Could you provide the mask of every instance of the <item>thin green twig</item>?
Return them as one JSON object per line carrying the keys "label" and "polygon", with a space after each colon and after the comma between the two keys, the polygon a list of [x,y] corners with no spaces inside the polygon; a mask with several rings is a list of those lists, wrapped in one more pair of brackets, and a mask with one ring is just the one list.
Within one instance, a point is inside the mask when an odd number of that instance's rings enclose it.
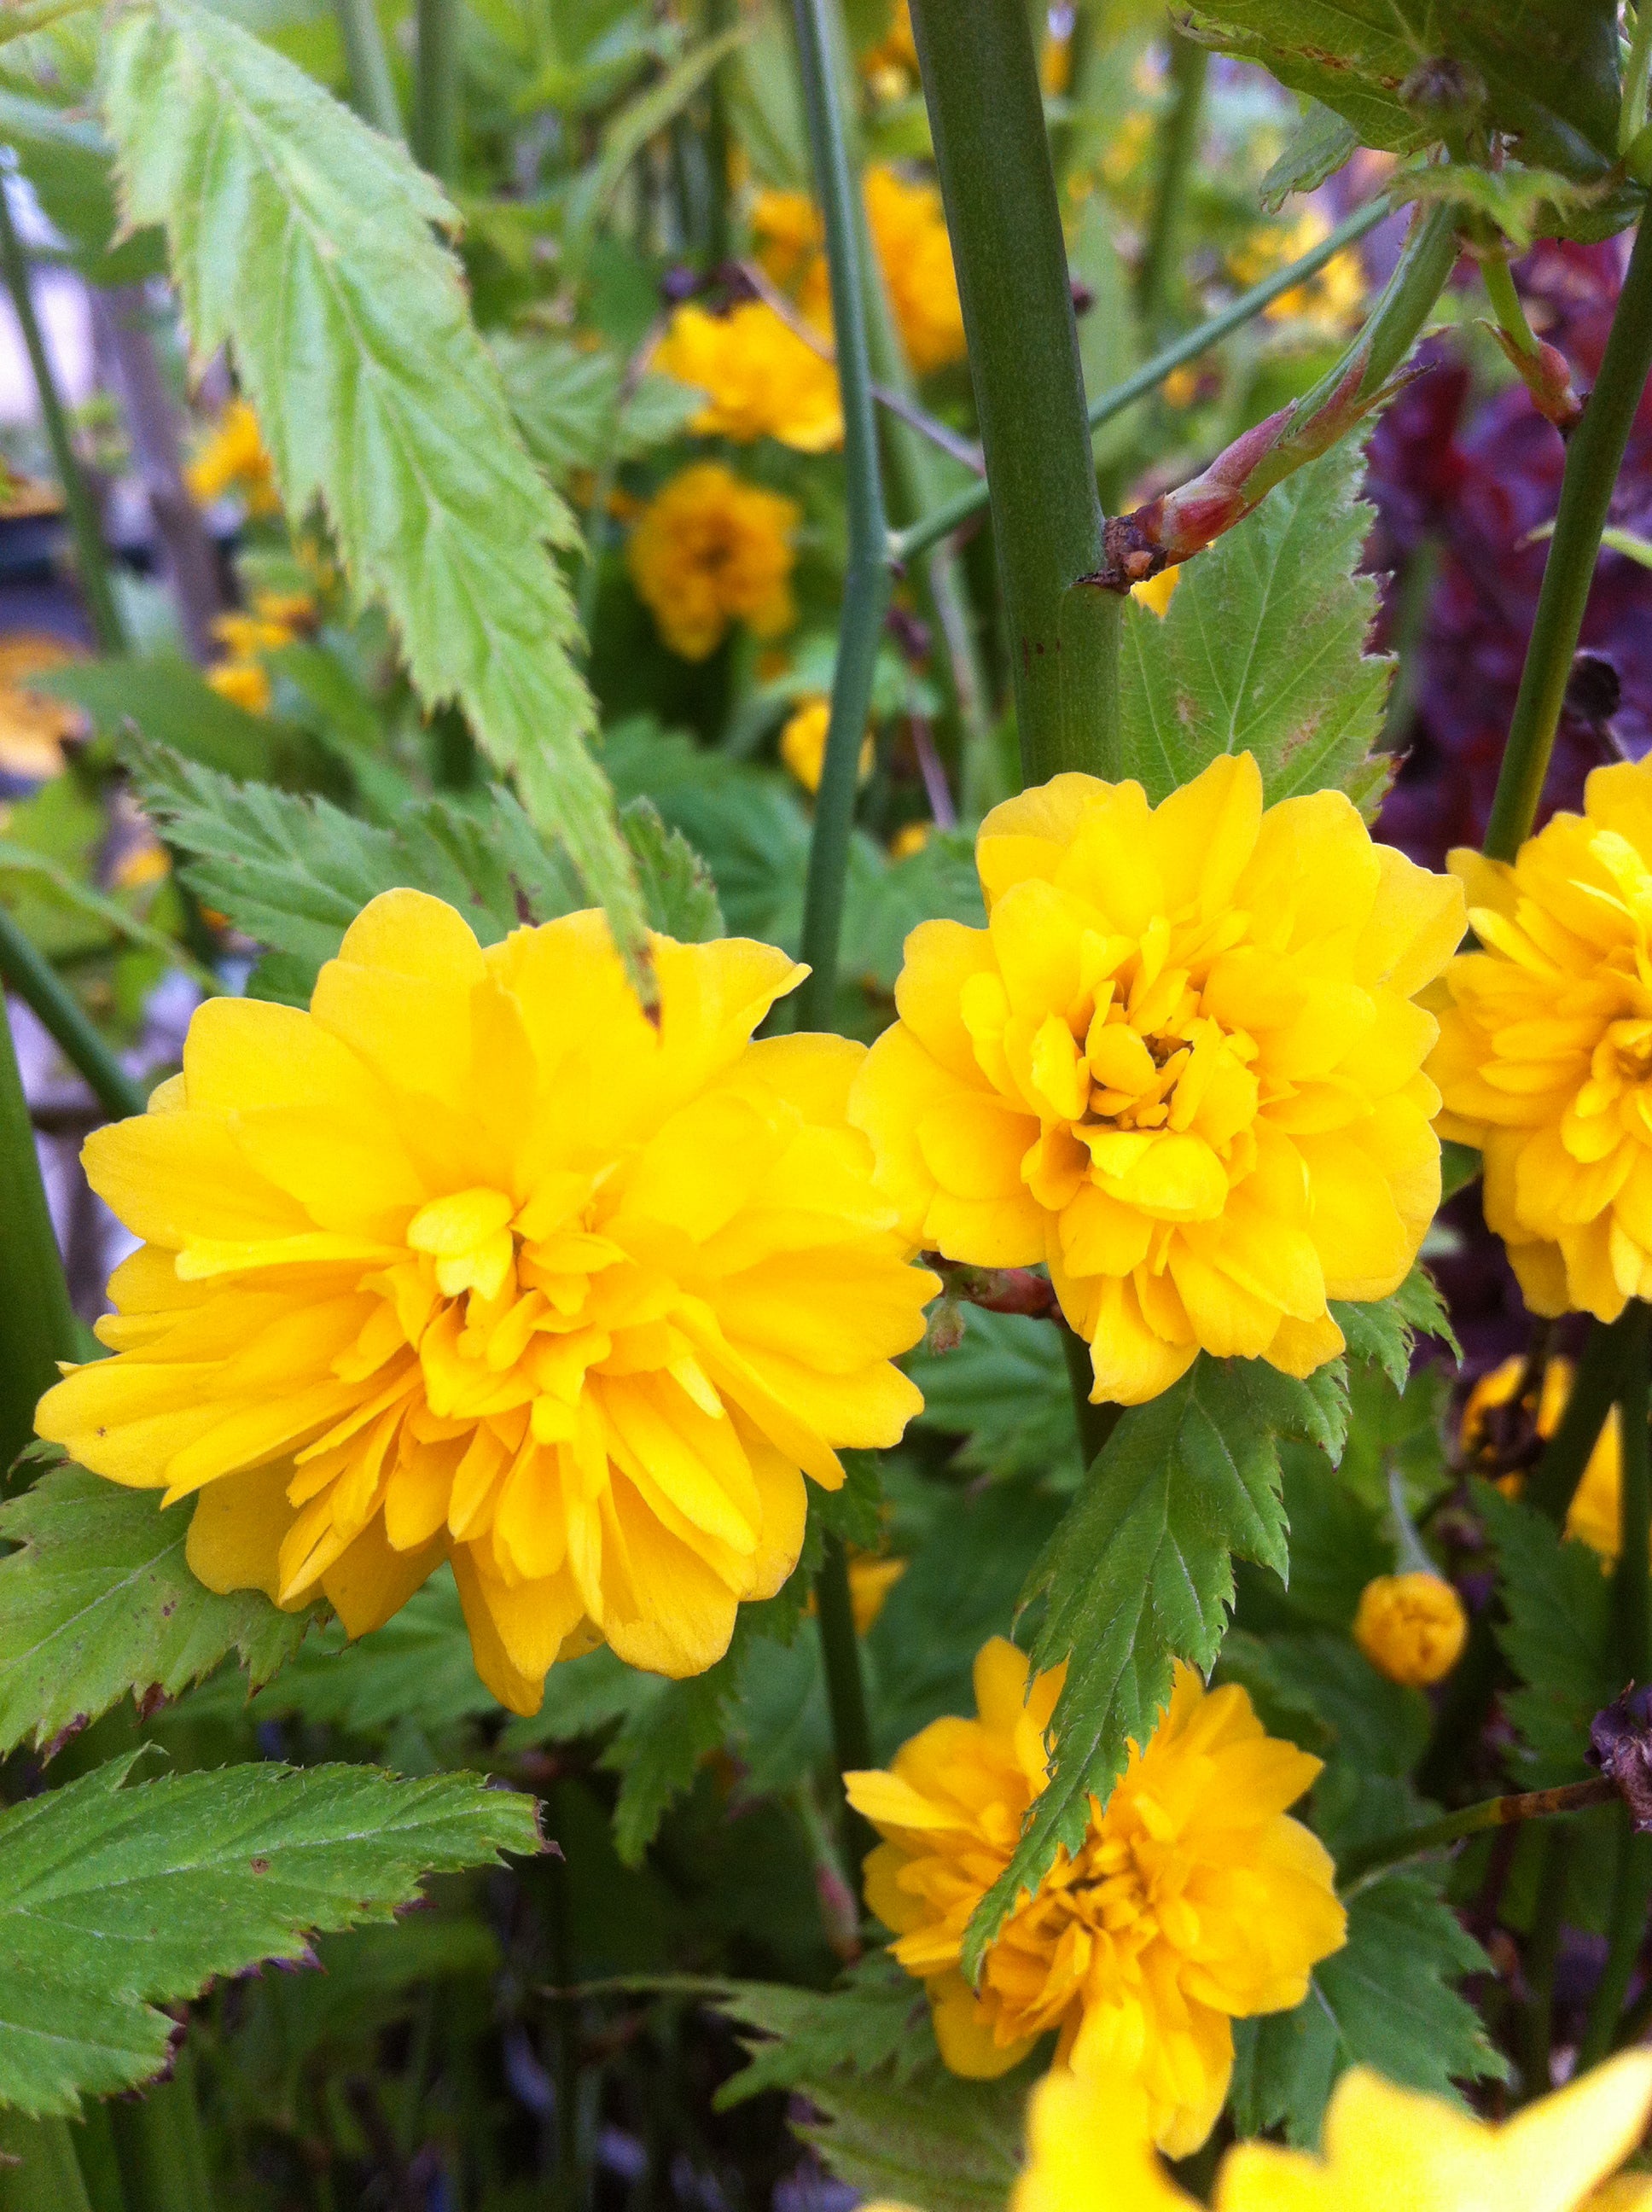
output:
{"label": "thin green twig", "polygon": [[1485,842],[1487,856],[1510,861],[1531,830],[1541,794],[1617,476],[1652,361],[1652,226],[1643,221],[1636,240],[1598,378],[1568,445],[1558,509]]}
{"label": "thin green twig", "polygon": [[1138,281],[1138,306],[1144,325],[1150,336],[1159,337],[1165,324],[1179,258],[1189,185],[1197,161],[1209,60],[1209,50],[1173,31],[1169,41],[1170,104],[1161,120],[1159,156],[1153,212]]}
{"label": "thin green twig", "polygon": [[125,1071],[107,1043],[48,962],[6,908],[0,905],[0,978],[28,1005],[112,1118],[127,1118],[144,1112],[146,1092]]}
{"label": "thin green twig", "polygon": [[460,125],[459,0],[418,0],[412,149],[422,167],[442,181],[451,184],[458,172]]}
{"label": "thin green twig", "polygon": [[[1376,200],[1358,210],[1310,251],[1242,293],[1227,308],[1160,349],[1130,376],[1090,401],[1087,411],[1090,429],[1095,434],[1133,404],[1151,394],[1177,368],[1198,358],[1260,313],[1275,300],[1314,276],[1340,252],[1387,219],[1394,212],[1385,201]],[[987,489],[984,485],[968,488],[890,539],[890,559],[898,566],[971,520],[987,504]]]}
{"label": "thin green twig", "polygon": [[1503,1796],[1472,1805],[1436,1820],[1350,1850],[1338,1862],[1339,1886],[1343,1891],[1392,1866],[1455,1844],[1468,1837],[1512,1824],[1619,1802],[1616,1786],[1601,1776],[1584,1781],[1542,1790]]}
{"label": "thin green twig", "polygon": [[32,1121],[23,1091],[3,999],[0,995],[0,1221],[5,1225],[0,1237],[0,1475],[33,1435],[33,1412],[39,1397],[56,1379],[56,1362],[78,1355],[76,1328],[40,1173]]}
{"label": "thin green twig", "polygon": [[332,0],[343,49],[351,104],[362,119],[389,138],[404,140],[405,132],[374,0]]}

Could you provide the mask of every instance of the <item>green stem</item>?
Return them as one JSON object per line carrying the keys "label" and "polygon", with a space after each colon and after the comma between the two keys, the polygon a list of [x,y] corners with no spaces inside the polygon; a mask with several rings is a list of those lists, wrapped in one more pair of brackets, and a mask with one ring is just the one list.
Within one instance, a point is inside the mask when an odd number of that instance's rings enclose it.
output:
{"label": "green stem", "polygon": [[1614,1573],[1613,1605],[1618,1671],[1627,1682],[1646,1682],[1652,1669],[1652,1648],[1649,1643],[1649,1598],[1652,1594],[1648,1560],[1652,1554],[1652,1436],[1649,1432],[1649,1354],[1652,1352],[1652,1308],[1637,1298],[1625,1309],[1623,1354],[1617,1398],[1620,1419],[1621,1494],[1620,1516],[1621,1547]]}
{"label": "green stem", "polygon": [[1473,1616],[1466,1650],[1448,1680],[1425,1751],[1415,1771],[1416,1785],[1423,1796],[1438,1800],[1450,1794],[1465,1758],[1477,1742],[1504,1671],[1490,1607]]}
{"label": "green stem", "polygon": [[0,1221],[5,1225],[0,1237],[0,1475],[33,1437],[33,1412],[39,1395],[57,1380],[57,1362],[78,1357],[77,1332],[39,1164],[33,1126],[23,1092],[9,1025],[0,999]]}
{"label": "green stem", "polygon": [[1619,120],[1619,152],[1626,153],[1647,120],[1649,80],[1652,76],[1652,0],[1638,0],[1629,56],[1625,68]]}
{"label": "green stem", "polygon": [[1102,563],[1102,532],[1066,260],[1026,0],[914,0],[912,14],[959,286],[984,451],[1024,775],[1036,784],[1068,768],[1106,775],[1116,768],[1117,670],[1122,609],[1117,598],[1078,584]]}
{"label": "green stem", "polygon": [[1624,1340],[1633,1332],[1626,1326],[1630,1308],[1611,1326],[1593,1323],[1584,1345],[1562,1419],[1523,1489],[1524,1501],[1564,1528],[1574,1496],[1618,1394],[1623,1360],[1629,1347]]}
{"label": "green stem", "polygon": [[402,141],[405,133],[374,0],[333,0],[334,11],[344,51],[350,103],[363,120],[388,137]]}
{"label": "green stem", "polygon": [[1539,343],[1533,332],[1510,272],[1508,253],[1495,250],[1485,254],[1479,263],[1483,283],[1500,328],[1523,355],[1536,356]]}
{"label": "green stem", "polygon": [[1521,2022],[1521,2065],[1527,2097],[1546,2094],[1552,2085],[1551,2062],[1554,1984],[1570,1863],[1570,1832],[1562,1826],[1549,1832],[1543,1856],[1534,1920],[1522,1962],[1529,1998]]}
{"label": "green stem", "polygon": [[74,448],[67,418],[34,307],[27,264],[5,194],[0,191],[0,266],[14,303],[30,362],[45,428],[68,510],[81,589],[100,651],[114,655],[126,650],[127,640],[112,589],[97,509]]}
{"label": "green stem", "polygon": [[845,428],[844,454],[848,528],[848,556],[823,775],[816,799],[801,937],[801,957],[812,971],[797,997],[797,1021],[800,1029],[833,1028],[838,957],[859,763],[890,586],[884,556],[887,533],[872,384],[856,202],[845,148],[828,0],[793,0],[817,197],[824,216],[837,362]]}
{"label": "green stem", "polygon": [[0,2212],[91,2212],[69,2123],[59,2117],[30,2120],[12,2111],[0,2107]]}
{"label": "green stem", "polygon": [[1652,1902],[1652,1839],[1635,1833],[1626,1807],[1619,1820],[1619,1854],[1607,1924],[1608,1950],[1601,1977],[1594,1995],[1578,2055],[1577,2069],[1580,2073],[1600,2062],[1612,2049],[1624,2002],[1646,1931],[1649,1904]]}
{"label": "green stem", "polygon": [[127,1118],[144,1112],[147,1095],[122,1066],[79,1004],[7,909],[0,906],[0,978],[28,1005],[112,1118]]}
{"label": "green stem", "polygon": [[215,2199],[197,2106],[194,2069],[187,2047],[179,2049],[172,2077],[151,2087],[131,2101],[111,2104],[110,2113],[130,2212],[215,2212]]}
{"label": "green stem", "polygon": [[816,1582],[817,1609],[832,1722],[835,1754],[840,1773],[865,1770],[873,1765],[871,1733],[854,1626],[846,1549],[841,1538],[829,1534],[825,1537],[824,1555]]}
{"label": "green stem", "polygon": [[1090,1347],[1057,1314],[1055,1319],[1068,1373],[1082,1459],[1087,1470],[1093,1463],[1111,1437],[1123,1410],[1119,1405],[1092,1401],[1093,1369]]}
{"label": "green stem", "polygon": [[1503,1796],[1474,1804],[1432,1821],[1355,1848],[1344,1854],[1338,1862],[1339,1887],[1342,1890],[1388,1868],[1487,1831],[1533,1819],[1565,1814],[1619,1801],[1616,1786],[1601,1776],[1582,1782],[1538,1791]]}
{"label": "green stem", "polygon": [[412,147],[422,167],[444,182],[451,183],[458,173],[460,125],[459,0],[417,0],[417,34]]}
{"label": "green stem", "polygon": [[[708,177],[706,258],[708,269],[716,270],[728,258],[730,249],[728,212],[728,181],[730,137],[725,78],[726,63],[714,70],[708,84],[708,102],[704,149]],[[731,0],[708,0],[705,29],[708,40],[726,33],[731,23]]]}
{"label": "green stem", "polygon": [[1652,223],[1642,221],[1597,380],[1568,445],[1558,509],[1485,842],[1485,852],[1494,860],[1512,860],[1533,828],[1619,470],[1652,360]]}
{"label": "green stem", "polygon": [[[1092,434],[1157,388],[1175,369],[1199,357],[1263,312],[1271,302],[1312,276],[1340,251],[1386,220],[1394,212],[1385,201],[1376,200],[1358,210],[1309,252],[1248,289],[1217,315],[1161,349],[1129,377],[1090,402],[1086,416]],[[967,489],[892,538],[890,557],[899,565],[973,519],[987,503],[988,489],[984,483]]]}
{"label": "green stem", "polygon": [[1172,282],[1179,269],[1180,246],[1189,184],[1198,155],[1209,58],[1208,49],[1174,32],[1169,38],[1171,102],[1160,124],[1160,155],[1152,218],[1138,282],[1138,307],[1148,334],[1159,336],[1166,321]]}

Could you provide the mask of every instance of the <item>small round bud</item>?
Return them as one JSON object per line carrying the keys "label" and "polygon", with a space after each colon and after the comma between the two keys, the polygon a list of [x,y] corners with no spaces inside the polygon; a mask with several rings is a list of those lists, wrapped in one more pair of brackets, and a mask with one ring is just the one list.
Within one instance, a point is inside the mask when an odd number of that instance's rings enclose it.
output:
{"label": "small round bud", "polygon": [[1388,1680],[1409,1686],[1427,1686],[1442,1679],[1458,1661],[1467,1637],[1467,1615],[1460,1595],[1449,1583],[1433,1572],[1414,1571],[1374,1579],[1362,1591],[1353,1626],[1354,1641],[1369,1662]]}

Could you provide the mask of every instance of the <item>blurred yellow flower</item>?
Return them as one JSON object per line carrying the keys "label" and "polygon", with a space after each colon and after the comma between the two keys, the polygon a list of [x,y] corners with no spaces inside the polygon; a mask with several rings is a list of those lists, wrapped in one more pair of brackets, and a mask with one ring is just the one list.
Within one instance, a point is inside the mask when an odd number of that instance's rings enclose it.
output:
{"label": "blurred yellow flower", "polygon": [[926,847],[933,833],[934,823],[927,821],[913,821],[902,825],[890,838],[889,850],[891,860],[897,862],[914,856]]}
{"label": "blurred yellow flower", "polygon": [[[1607,1565],[1616,1561],[1621,1545],[1621,1433],[1619,1412],[1612,1406],[1575,1493],[1565,1522],[1565,1534],[1585,1542]],[[1526,1375],[1526,1358],[1515,1353],[1478,1380],[1465,1403],[1459,1437],[1464,1457],[1479,1462],[1509,1495],[1519,1495],[1521,1474],[1499,1474],[1498,1413],[1515,1405]],[[1546,1443],[1558,1428],[1570,1393],[1575,1370],[1571,1360],[1557,1356],[1546,1363],[1534,1406],[1528,1392],[1519,1410],[1537,1439]]]}
{"label": "blurred yellow flower", "polygon": [[1148,109],[1139,108],[1129,111],[1122,118],[1102,160],[1101,171],[1104,182],[1115,191],[1134,183],[1151,150],[1153,135],[1153,115]]}
{"label": "blurred yellow flower", "polygon": [[636,591],[653,612],[667,646],[688,660],[703,660],[717,647],[735,622],[741,621],[759,639],[773,638],[793,626],[796,611],[791,589],[794,538],[802,517],[796,502],[742,480],[719,463],[694,464],[671,479],[644,509],[629,542],[628,563]]}
{"label": "blurred yellow flower", "polygon": [[848,1561],[848,1575],[853,1624],[858,1635],[866,1635],[879,1617],[890,1590],[904,1576],[908,1563],[904,1559],[854,1553]]}
{"label": "blurred yellow flower", "polygon": [[771,1595],[798,1560],[808,1476],[831,1489],[843,1479],[835,1447],[892,1445],[922,1401],[890,1360],[920,1340],[936,1279],[911,1266],[844,1106],[861,1046],[811,1034],[751,1043],[753,1030],[805,972],[774,948],[741,939],[689,946],[653,937],[660,1018],[643,1014],[598,911],[520,930],[484,952],[459,913],[425,894],[396,890],[369,904],[319,975],[309,1010],[226,996],[197,1010],[179,1075],[157,1091],[146,1115],[95,1131],[84,1153],[91,1182],[144,1244],[116,1271],[100,1334],[116,1356],[72,1370],[39,1404],[39,1431],[112,1480],[198,1498],[187,1543],[191,1566],[214,1589],[258,1587],[289,1608],[324,1591],[354,1635],[380,1624],[451,1557],[481,1677],[513,1711],[536,1711],[549,1665],[603,1639],[634,1665],[677,1677],[702,1670],[726,1649],[739,1601]]}
{"label": "blurred yellow flower", "polygon": [[1164,568],[1157,574],[1133,586],[1131,592],[1132,598],[1150,608],[1152,612],[1162,618],[1167,612],[1179,580],[1181,565],[1175,564]]}
{"label": "blurred yellow flower", "polygon": [[820,454],[841,443],[842,420],[835,366],[818,354],[765,302],[746,301],[720,318],[690,303],[677,308],[652,366],[706,393],[708,404],[692,420],[693,430],[744,444],[768,435],[799,451]]}
{"label": "blurred yellow flower", "polygon": [[868,168],[863,185],[869,225],[890,305],[908,358],[915,372],[922,376],[965,357],[965,340],[962,309],[940,193],[933,184],[908,182],[890,167],[879,164]]}
{"label": "blurred yellow flower", "polygon": [[81,711],[72,702],[30,689],[28,678],[83,658],[82,651],[49,633],[23,630],[0,639],[0,774],[43,781],[59,775],[64,766],[63,745],[76,736],[81,726]]}
{"label": "blurred yellow flower", "polygon": [[1355,1644],[1375,1668],[1390,1680],[1407,1686],[1428,1686],[1442,1679],[1455,1665],[1467,1639],[1467,1620],[1461,1599],[1453,1585],[1439,1575],[1421,1570],[1375,1578],[1362,1589],[1352,1630]]}
{"label": "blurred yellow flower", "polygon": [[272,702],[272,690],[269,676],[259,661],[228,659],[215,665],[206,672],[206,683],[222,696],[250,714],[264,717],[270,713]]}
{"label": "blurred yellow flower", "polygon": [[170,857],[158,838],[143,824],[145,833],[137,837],[126,848],[113,868],[110,879],[120,890],[133,890],[146,889],[165,879],[170,872]]}
{"label": "blurred yellow flower", "polygon": [[250,515],[261,518],[278,512],[280,506],[270,458],[263,442],[257,417],[250,404],[238,397],[228,403],[213,429],[203,441],[186,471],[187,485],[194,499],[203,506],[233,490],[240,494]]}
{"label": "blurred yellow flower", "polygon": [[[1264,310],[1265,318],[1277,321],[1304,321],[1316,325],[1327,337],[1339,336],[1357,321],[1364,310],[1367,288],[1364,264],[1357,250],[1351,247],[1336,253],[1315,275],[1275,298]],[[1309,252],[1329,235],[1332,224],[1318,210],[1309,208],[1287,226],[1257,228],[1230,258],[1230,273],[1247,288]]]}
{"label": "blurred yellow flower", "polygon": [[1187,363],[1170,371],[1161,387],[1164,402],[1173,409],[1181,410],[1191,405],[1199,394],[1200,378],[1199,370]]}
{"label": "blurred yellow flower", "polygon": [[271,685],[261,656],[290,643],[315,621],[319,611],[313,599],[305,592],[256,592],[250,611],[230,611],[213,618],[212,635],[225,648],[227,658],[209,670],[206,681],[221,695],[253,715],[268,715],[272,703]]}
{"label": "blurred yellow flower", "polygon": [[875,1144],[878,1176],[914,1244],[973,1265],[1048,1265],[1066,1319],[1092,1347],[1096,1399],[1139,1404],[1170,1386],[1204,1349],[1306,1374],[1343,1349],[1327,1298],[1377,1299],[1404,1280],[1439,1200],[1436,1093],[1419,1072],[1436,1025],[1412,1000],[1439,972],[1462,933],[1461,890],[1372,840],[1351,802],[1334,790],[1289,799],[1266,810],[1254,760],[1224,756],[1153,809],[1139,787],[1067,773],[996,808],[981,825],[976,851],[989,927],[927,921],[907,939],[895,1024],[877,1041],[854,1089],[851,1112]]}
{"label": "blurred yellow flower", "polygon": [[849,1800],[885,1839],[866,1859],[866,1902],[896,1936],[892,1954],[928,1988],[941,2054],[955,2073],[986,2078],[1007,2071],[1048,2031],[1060,2030],[1059,2059],[1079,2071],[1134,2081],[1145,2096],[1153,2139],[1175,2156],[1203,2142],[1224,2103],[1233,2058],[1230,2020],[1295,2006],[1306,1994],[1312,1966],[1344,1943],[1346,1918],[1333,1893],[1333,1864],[1318,1840],[1285,1810],[1312,1784],[1321,1762],[1265,1733],[1242,1688],[1207,1691],[1193,1668],[1178,1664],[1172,1698],[1144,1751],[1136,1747],[1104,1809],[1092,1799],[1090,1830],[1075,1856],[1061,1851],[1039,1893],[1019,1904],[988,1951],[977,1993],[958,1966],[963,1935],[976,1904],[1011,1860],[1029,1808],[1047,1784],[1047,1729],[1066,1669],[1051,1670],[1029,1686],[1027,1657],[1001,1638],[983,1648],[974,1669],[979,1718],[935,1721],[900,1750],[890,1771],[847,1775]]}
{"label": "blurred yellow flower", "polygon": [[[780,757],[796,779],[811,795],[818,791],[823,773],[830,712],[829,699],[823,694],[811,694],[800,701],[782,729],[779,741]],[[863,785],[870,778],[874,761],[873,740],[870,732],[864,736],[857,765],[857,781]]]}
{"label": "blurred yellow flower", "polygon": [[908,90],[910,80],[919,76],[919,63],[908,0],[895,0],[885,36],[860,56],[860,68],[881,98],[899,98]]}
{"label": "blurred yellow flower", "polygon": [[[1652,2201],[1652,2178],[1635,2173],[1606,2180],[1637,2145],[1652,2106],[1652,2052],[1626,2051],[1522,2109],[1503,2124],[1491,2124],[1449,2100],[1392,2085],[1364,2067],[1345,2072],[1332,2094],[1319,2154],[1258,2141],[1229,2148],[1217,2173],[1213,2212],[1643,2212]],[[1126,2084],[1055,2072],[1036,2087],[1029,2110],[1029,2160],[1011,2197],[1011,2212],[1196,2212],[1195,2200],[1183,2193],[1151,2154],[1139,2108]]]}
{"label": "blurred yellow flower", "polygon": [[790,289],[813,263],[823,243],[824,231],[820,215],[810,194],[801,191],[768,189],[759,191],[751,205],[750,223],[758,261],[773,283]]}
{"label": "blurred yellow flower", "polygon": [[1544,1316],[1579,1309],[1611,1322],[1631,1297],[1652,1293],[1652,763],[1597,768],[1587,780],[1583,815],[1562,811],[1523,846],[1512,866],[1458,850],[1449,863],[1468,888],[1469,919],[1481,948],[1455,959],[1446,973],[1440,1039],[1428,1067],[1443,1097],[1439,1131],[1483,1150],[1485,1218],[1505,1243],[1528,1308]]}

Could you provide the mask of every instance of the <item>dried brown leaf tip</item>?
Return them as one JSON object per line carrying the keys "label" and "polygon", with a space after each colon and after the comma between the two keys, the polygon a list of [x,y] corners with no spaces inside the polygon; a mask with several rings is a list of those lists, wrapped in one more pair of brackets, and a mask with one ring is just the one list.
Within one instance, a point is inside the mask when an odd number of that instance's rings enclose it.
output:
{"label": "dried brown leaf tip", "polygon": [[1591,1723],[1589,1759],[1617,1790],[1629,1808],[1636,1832],[1652,1832],[1652,1687],[1630,1687],[1597,1714]]}

